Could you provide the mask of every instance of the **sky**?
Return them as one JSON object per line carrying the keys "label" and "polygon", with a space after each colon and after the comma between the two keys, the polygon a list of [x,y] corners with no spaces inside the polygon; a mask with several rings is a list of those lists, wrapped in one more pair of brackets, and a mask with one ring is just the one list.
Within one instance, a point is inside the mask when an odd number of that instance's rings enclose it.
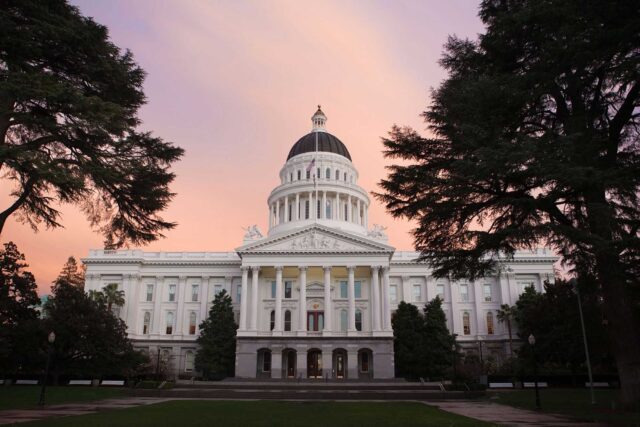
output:
{"label": "sky", "polygon": [[[385,166],[392,162],[382,157],[382,139],[394,124],[407,125],[424,132],[426,126],[419,114],[428,107],[430,89],[437,87],[447,75],[438,64],[444,43],[450,35],[473,39],[484,29],[477,15],[478,0],[295,1],[115,0],[73,0],[83,14],[108,27],[111,39],[119,48],[132,50],[136,61],[148,74],[143,86],[149,102],[140,110],[141,128],[185,148],[185,155],[172,169],[178,175],[171,188],[177,195],[162,217],[179,224],[163,238],[143,248],[150,251],[229,251],[241,245],[245,226],[255,224],[266,233],[268,219],[267,196],[279,182],[278,174],[292,145],[311,129],[311,117],[319,103],[328,118],[326,129],[345,143],[360,174],[359,185],[369,192],[378,190],[377,183],[385,177]],[[103,237],[92,230],[84,215],[75,206],[63,205],[62,229],[34,231],[11,216],[3,231],[2,242],[14,241],[27,258],[28,270],[35,274],[40,294],[46,293],[69,255],[82,259],[90,249],[102,248]],[[411,223],[393,219],[373,196],[368,221],[388,227],[389,242],[399,250],[412,250]],[[7,181],[1,181],[0,207],[9,205]]]}

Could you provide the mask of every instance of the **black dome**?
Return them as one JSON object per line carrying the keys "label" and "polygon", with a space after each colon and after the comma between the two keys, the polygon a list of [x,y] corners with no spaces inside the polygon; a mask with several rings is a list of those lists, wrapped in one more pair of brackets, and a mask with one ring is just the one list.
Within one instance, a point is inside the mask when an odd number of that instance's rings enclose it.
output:
{"label": "black dome", "polygon": [[297,155],[315,151],[316,133],[318,137],[318,152],[328,152],[342,155],[351,161],[351,157],[345,145],[335,136],[327,132],[320,131],[318,132],[312,132],[302,137],[294,144],[289,153],[287,159],[288,160]]}

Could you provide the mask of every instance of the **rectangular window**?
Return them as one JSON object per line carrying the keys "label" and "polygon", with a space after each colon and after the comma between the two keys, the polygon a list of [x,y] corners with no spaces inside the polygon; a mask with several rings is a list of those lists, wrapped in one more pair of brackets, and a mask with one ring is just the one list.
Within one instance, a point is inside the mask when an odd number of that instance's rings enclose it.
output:
{"label": "rectangular window", "polygon": [[361,281],[356,281],[354,282],[355,298],[362,298],[362,290]]}
{"label": "rectangular window", "polygon": [[397,304],[397,285],[390,285],[389,288],[389,294],[390,302],[395,304],[396,302]]}
{"label": "rectangular window", "polygon": [[340,281],[340,298],[348,298],[348,285],[347,281]]}
{"label": "rectangular window", "polygon": [[236,289],[236,302],[238,302],[238,304],[241,300],[242,294],[242,286],[243,285],[239,284]]}
{"label": "rectangular window", "polygon": [[310,200],[306,200],[305,203],[305,219],[309,219],[310,216],[309,201]]}
{"label": "rectangular window", "polygon": [[275,298],[276,296],[276,283],[277,282],[273,281],[271,283],[271,298]]}
{"label": "rectangular window", "polygon": [[437,285],[436,286],[436,291],[437,297],[443,301],[444,301],[445,295],[445,293],[444,284],[439,284]]}
{"label": "rectangular window", "polygon": [[492,288],[491,284],[485,284],[483,285],[483,289],[484,301],[487,302],[491,302],[492,300]]}
{"label": "rectangular window", "polygon": [[413,300],[417,302],[422,301],[422,289],[421,285],[417,284],[419,285],[413,285]]}
{"label": "rectangular window", "polygon": [[532,287],[535,289],[533,281],[518,281],[517,283],[518,293],[519,295],[525,292],[526,288],[531,287]]}
{"label": "rectangular window", "polygon": [[170,284],[168,290],[169,293],[168,298],[169,302],[174,302],[176,299],[176,285],[174,284]]}
{"label": "rectangular window", "polygon": [[291,297],[292,299],[292,282],[290,281],[285,281],[285,293],[284,298],[290,299]]}
{"label": "rectangular window", "polygon": [[460,300],[463,302],[468,302],[469,300],[469,288],[467,284],[461,284],[460,287]]}
{"label": "rectangular window", "polygon": [[193,302],[197,302],[199,297],[199,285],[195,284],[193,285],[192,286],[192,296],[191,301]]}
{"label": "rectangular window", "polygon": [[307,170],[306,173],[306,179],[309,180],[311,176],[310,174],[310,170]]}
{"label": "rectangular window", "polygon": [[147,284],[146,289],[146,301],[148,302],[152,302],[153,300],[153,291],[154,285],[152,284]]}
{"label": "rectangular window", "polygon": [[493,314],[490,312],[488,312],[486,317],[487,327],[487,334],[492,335],[494,334],[494,327]]}
{"label": "rectangular window", "polygon": [[219,294],[222,290],[222,285],[217,284],[217,285],[214,286],[214,295],[215,295]]}
{"label": "rectangular window", "polygon": [[469,313],[465,312],[463,314],[463,334],[466,335],[470,335],[470,317]]}

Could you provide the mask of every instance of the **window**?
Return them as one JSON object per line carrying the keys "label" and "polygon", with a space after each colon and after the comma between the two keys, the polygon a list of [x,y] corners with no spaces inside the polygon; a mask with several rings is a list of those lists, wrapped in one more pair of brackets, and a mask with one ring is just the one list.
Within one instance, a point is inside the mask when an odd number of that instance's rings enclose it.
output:
{"label": "window", "polygon": [[494,324],[493,313],[491,312],[487,312],[486,318],[487,328],[487,334],[492,335],[494,334]]}
{"label": "window", "polygon": [[437,284],[436,287],[436,291],[437,297],[443,301],[444,301],[445,295],[445,291],[444,284]]}
{"label": "window", "polygon": [[317,171],[316,177],[319,179],[321,176],[321,168],[319,167],[318,166]]}
{"label": "window", "polygon": [[335,180],[339,180],[340,173],[339,170],[336,170],[335,173]]}
{"label": "window", "polygon": [[174,317],[174,316],[173,312],[169,312],[167,313],[166,322],[166,333],[167,335],[171,335],[173,331]]}
{"label": "window", "polygon": [[325,177],[326,179],[330,179],[331,173],[329,168],[326,169]]}
{"label": "window", "polygon": [[470,316],[468,312],[464,312],[463,315],[463,334],[466,335],[470,335]]}
{"label": "window", "polygon": [[361,281],[355,281],[354,284],[355,298],[362,298],[362,290]]}
{"label": "window", "polygon": [[289,204],[288,207],[288,216],[287,221],[292,221],[293,216],[292,215],[293,208],[293,204]]}
{"label": "window", "polygon": [[344,180],[346,183],[347,179],[347,174],[345,171],[344,176]]}
{"label": "window", "polygon": [[306,173],[306,179],[309,180],[310,178],[310,170],[307,170]]}
{"label": "window", "polygon": [[331,209],[331,202],[329,201],[327,201],[325,208],[325,217],[326,219],[330,219],[332,218]]}
{"label": "window", "polygon": [[358,309],[357,309],[355,313],[355,326],[357,331],[362,331],[362,311]]}
{"label": "window", "polygon": [[389,288],[389,294],[390,302],[393,303],[397,303],[397,285],[390,285]]}
{"label": "window", "polygon": [[340,321],[341,331],[346,332],[348,327],[348,315],[347,310],[341,310],[340,313]]}
{"label": "window", "polygon": [[461,284],[460,287],[460,301],[464,302],[468,302],[469,300],[469,288],[467,284]]}
{"label": "window", "polygon": [[146,301],[148,302],[152,302],[153,300],[153,291],[154,285],[152,284],[147,284],[146,289]]}
{"label": "window", "polygon": [[518,293],[519,295],[525,292],[526,288],[531,287],[535,289],[534,282],[532,281],[518,281],[517,283]]}
{"label": "window", "polygon": [[285,298],[289,299],[292,298],[292,282],[290,281],[286,281],[284,282],[285,286],[285,291],[284,298]]}
{"label": "window", "polygon": [[348,296],[348,285],[347,281],[340,281],[340,298],[347,298]]}
{"label": "window", "polygon": [[347,221],[348,221],[348,206],[346,203],[344,206],[344,220]]}
{"label": "window", "polygon": [[308,311],[307,314],[307,331],[322,331],[324,328],[324,312],[318,311]]}
{"label": "window", "polygon": [[276,283],[277,282],[273,281],[271,283],[271,298],[275,298],[276,296]]}
{"label": "window", "polygon": [[309,219],[310,211],[310,205],[309,200],[306,200],[305,203],[305,219]]}
{"label": "window", "polygon": [[299,169],[297,172],[297,180],[301,180],[301,172]]}
{"label": "window", "polygon": [[422,299],[422,289],[421,285],[417,284],[418,285],[414,284],[413,287],[413,300],[417,302],[421,301]]}
{"label": "window", "polygon": [[263,361],[262,368],[263,372],[270,372],[271,368],[271,352],[266,350],[263,354]]}
{"label": "window", "polygon": [[170,284],[169,287],[168,291],[169,293],[169,299],[168,297],[169,302],[173,302],[177,299],[175,299],[176,295],[176,285],[174,284]]}
{"label": "window", "polygon": [[192,290],[191,301],[193,302],[197,302],[199,297],[199,285],[195,284],[192,285]]}
{"label": "window", "polygon": [[196,313],[192,311],[189,316],[189,335],[195,335],[196,331]]}
{"label": "window", "polygon": [[292,182],[293,180],[293,173],[290,173],[289,178],[289,182]]}
{"label": "window", "polygon": [[316,214],[316,218],[320,219],[321,215],[321,200],[318,199],[316,205],[317,205]]}
{"label": "window", "polygon": [[487,302],[491,302],[492,300],[492,288],[491,284],[485,284],[483,285],[483,289],[484,301]]}
{"label": "window", "polygon": [[275,326],[275,312],[273,309],[270,313],[270,330],[273,331]]}
{"label": "window", "polygon": [[185,354],[185,372],[192,372],[194,369],[194,353],[191,351],[187,351]]}
{"label": "window", "polygon": [[284,330],[287,331],[291,331],[291,312],[290,310],[286,310],[284,314]]}
{"label": "window", "polygon": [[150,328],[151,314],[150,312],[146,312],[144,313],[143,324],[143,333],[144,335],[149,334]]}
{"label": "window", "polygon": [[368,352],[364,351],[360,353],[361,363],[360,362],[361,372],[365,373],[369,372],[368,365],[369,367],[369,356]]}
{"label": "window", "polygon": [[217,283],[214,287],[214,295],[215,295],[219,294],[222,290],[222,285],[218,284]]}
{"label": "window", "polygon": [[238,284],[236,290],[236,301],[239,303],[241,301],[242,293],[242,285],[240,284]]}

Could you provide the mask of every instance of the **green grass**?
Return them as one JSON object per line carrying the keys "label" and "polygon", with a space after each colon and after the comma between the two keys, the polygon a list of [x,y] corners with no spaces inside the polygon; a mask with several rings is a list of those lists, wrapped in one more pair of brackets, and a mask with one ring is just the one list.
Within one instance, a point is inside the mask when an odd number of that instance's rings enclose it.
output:
{"label": "green grass", "polygon": [[289,402],[267,401],[175,401],[74,417],[54,418],[36,422],[21,424],[23,426],[106,427],[129,426],[134,425],[138,427],[166,425],[177,425],[181,427],[202,426],[217,426],[264,427],[268,426],[343,427],[372,426],[380,427],[393,426],[411,427],[416,426],[487,426],[491,425],[480,421],[448,413],[420,403],[408,402],[359,402],[355,403],[341,402]]}
{"label": "green grass", "polygon": [[[592,406],[590,402],[590,394],[588,389],[540,389],[540,396],[542,411],[550,413],[563,414],[582,421],[597,421],[615,425],[640,426],[640,410],[623,410],[618,400],[619,390],[603,389],[595,391],[596,406]],[[524,390],[519,390],[495,392],[490,393],[490,397],[494,402],[531,410],[535,409],[535,392],[532,388]]]}
{"label": "green grass", "polygon": [[[47,405],[74,402],[84,402],[115,397],[119,397],[123,395],[123,390],[118,388],[113,389],[109,388],[83,387],[53,387],[51,386],[46,388],[45,400]],[[14,386],[6,387],[0,386],[0,410],[11,409],[24,409],[36,407],[40,394],[41,386]]]}

